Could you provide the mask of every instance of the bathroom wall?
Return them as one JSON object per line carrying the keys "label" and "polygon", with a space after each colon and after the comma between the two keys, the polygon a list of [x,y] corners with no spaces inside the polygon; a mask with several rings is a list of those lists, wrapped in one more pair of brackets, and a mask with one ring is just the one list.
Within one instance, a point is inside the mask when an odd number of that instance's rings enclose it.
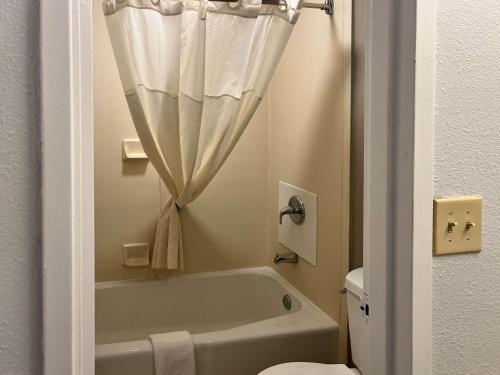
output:
{"label": "bathroom wall", "polygon": [[41,374],[42,355],[41,340],[42,319],[41,236],[40,118],[39,33],[39,2],[21,2],[13,0],[4,0],[0,9],[0,212],[0,375],[32,375]]}
{"label": "bathroom wall", "polygon": [[159,177],[150,163],[140,161],[122,162],[121,157],[122,138],[138,138],[134,127],[123,92],[101,9],[100,1],[94,1],[93,6],[94,33],[93,37],[94,57],[94,119],[95,137],[94,141],[95,163],[95,237],[96,245],[95,268],[97,281],[122,279],[139,277],[150,271],[146,268],[127,268],[122,266],[122,247],[123,243],[144,242],[152,243],[154,238],[155,222],[160,209]]}
{"label": "bathroom wall", "polygon": [[316,268],[302,259],[297,265],[283,264],[274,268],[312,300],[324,311],[345,327],[346,320],[342,297],[337,292],[343,287],[344,277],[348,269],[349,228],[349,178],[351,79],[350,69],[351,49],[351,2],[347,0],[336,0],[335,5],[335,15],[329,18],[316,10],[305,9],[302,13],[271,84],[270,93],[270,209],[271,225],[270,248],[270,260],[275,253],[288,251],[278,241],[278,181],[283,181],[317,194],[318,199],[317,260]]}
{"label": "bathroom wall", "polygon": [[497,0],[486,0],[472,3],[465,0],[437,1],[435,157],[434,187],[436,195],[447,195],[478,194],[484,197],[483,251],[476,254],[455,255],[434,258],[433,272],[433,375],[466,374],[496,375],[500,370],[500,315],[497,310],[500,305],[500,206],[500,98],[499,93],[500,71],[500,8]]}
{"label": "bathroom wall", "polygon": [[366,12],[367,0],[352,0],[353,23],[352,28],[353,32],[352,37],[352,69],[351,134],[351,149],[350,158],[351,162],[350,207],[351,220],[350,223],[350,243],[349,256],[350,270],[355,269],[363,266],[363,205],[364,155],[364,95],[365,77],[364,73],[365,65]]}
{"label": "bathroom wall", "polygon": [[[157,215],[165,198],[158,176],[150,163],[133,161],[121,162],[122,139],[137,137],[123,93],[101,9],[100,0],[93,0],[94,30],[93,40],[94,44],[95,180],[96,281],[129,279],[151,274],[149,267],[129,268],[122,266],[122,247],[124,243],[139,242],[153,243]],[[198,199],[182,210],[183,235],[185,258],[185,272],[196,272],[266,265],[269,245],[268,214],[268,101],[264,100],[251,123],[228,160],[211,183]]]}

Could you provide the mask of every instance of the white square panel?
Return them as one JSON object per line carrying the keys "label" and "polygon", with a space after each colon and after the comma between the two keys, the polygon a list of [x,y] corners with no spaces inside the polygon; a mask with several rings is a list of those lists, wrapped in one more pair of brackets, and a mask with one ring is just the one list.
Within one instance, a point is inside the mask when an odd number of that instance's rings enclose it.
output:
{"label": "white square panel", "polygon": [[[280,181],[279,184],[279,207],[276,213],[276,222],[279,227],[279,242],[297,254],[305,260],[315,266],[316,262],[317,220],[317,195],[307,191]],[[283,218],[283,224],[279,225],[279,210],[288,206],[289,199],[294,195],[298,195],[303,201],[305,208],[305,221],[300,225],[295,224],[287,214]]]}

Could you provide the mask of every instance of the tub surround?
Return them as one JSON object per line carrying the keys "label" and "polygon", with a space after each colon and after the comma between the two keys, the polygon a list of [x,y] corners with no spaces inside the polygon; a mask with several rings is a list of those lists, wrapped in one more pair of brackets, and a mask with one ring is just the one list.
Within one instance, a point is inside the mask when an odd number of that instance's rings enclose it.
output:
{"label": "tub surround", "polygon": [[[319,17],[312,11],[304,10],[272,80],[269,99],[270,119],[269,215],[271,219],[269,243],[270,250],[269,263],[273,260],[274,254],[286,252],[286,248],[278,242],[278,184],[279,180],[317,194],[317,267],[301,259],[297,265],[282,264],[273,267],[282,275],[343,327],[347,327],[347,316],[345,302],[337,292],[342,289],[349,262],[349,211],[350,107],[351,99],[350,95],[351,1],[340,0],[335,2],[335,14],[333,18]],[[341,348],[347,348],[347,336],[343,336]],[[323,44],[311,43],[312,40],[323,40]],[[310,69],[313,60],[315,69]],[[341,354],[346,359],[346,353]]]}
{"label": "tub surround", "polygon": [[[192,273],[272,265],[275,254],[289,251],[278,240],[278,180],[283,181],[317,194],[317,267],[301,259],[297,265],[283,264],[273,267],[288,281],[308,297],[343,328],[347,326],[346,307],[339,293],[348,270],[349,225],[349,167],[351,10],[349,0],[337,0],[335,14],[331,17],[318,17],[317,11],[304,9],[267,94],[249,126],[224,166],[200,197],[182,210],[185,270],[169,274]],[[94,7],[96,168],[96,281],[135,279],[152,275],[148,267],[122,267],[121,262],[123,244],[144,242],[152,245],[156,219],[167,194],[148,162],[135,161],[121,162],[122,139],[137,137],[124,99],[100,7],[100,0],[94,0]],[[347,348],[347,329],[342,329],[342,348]],[[310,43],[311,40],[324,40],[323,44]],[[309,69],[312,60],[318,69]]]}
{"label": "tub surround", "polygon": [[367,2],[364,0],[352,0],[353,11],[352,56],[352,76],[351,133],[350,176],[351,174],[350,193],[350,208],[351,224],[349,229],[350,235],[350,243],[349,254],[350,270],[355,269],[363,266],[363,212],[364,178],[364,103],[365,72],[366,22]]}
{"label": "tub surround", "polygon": [[[135,279],[150,276],[152,272],[149,267],[122,267],[122,248],[125,243],[149,243],[152,250],[157,217],[167,197],[158,176],[150,162],[139,160],[122,161],[122,143],[124,139],[138,139],[121,85],[101,6],[101,0],[93,0],[94,87],[95,157],[96,281]],[[269,220],[261,215],[267,211],[268,201],[268,175],[268,102],[264,100],[236,147],[215,178],[195,201],[181,210],[185,267],[183,273],[193,273],[267,265]]]}

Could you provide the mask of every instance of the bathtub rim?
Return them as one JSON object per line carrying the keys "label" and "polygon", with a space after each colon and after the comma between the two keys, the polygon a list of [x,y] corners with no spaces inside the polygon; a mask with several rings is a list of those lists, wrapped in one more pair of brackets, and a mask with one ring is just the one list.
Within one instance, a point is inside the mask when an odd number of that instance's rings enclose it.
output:
{"label": "bathtub rim", "polygon": [[[191,334],[196,349],[203,348],[215,344],[228,344],[239,341],[243,338],[245,340],[254,340],[267,337],[294,334],[298,335],[309,332],[329,330],[340,331],[340,327],[338,323],[324,312],[273,268],[266,266],[256,267],[178,275],[162,279],[152,277],[137,279],[101,282],[96,283],[96,289],[104,289],[139,283],[165,283],[176,280],[190,279],[247,274],[257,274],[272,278],[300,303],[300,309],[290,313],[222,330]],[[149,338],[138,340],[123,341],[114,343],[95,344],[95,360],[100,360],[132,354],[147,354],[152,353],[152,347]]]}

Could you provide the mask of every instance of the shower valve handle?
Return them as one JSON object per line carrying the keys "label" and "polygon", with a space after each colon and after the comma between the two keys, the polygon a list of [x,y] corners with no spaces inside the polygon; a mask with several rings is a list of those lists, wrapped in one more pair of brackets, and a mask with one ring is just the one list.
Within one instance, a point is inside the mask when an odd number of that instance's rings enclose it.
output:
{"label": "shower valve handle", "polygon": [[295,195],[289,199],[288,206],[280,210],[279,217],[279,222],[281,226],[283,220],[283,216],[289,215],[291,219],[295,224],[300,225],[305,221],[305,208],[302,200],[299,196]]}

